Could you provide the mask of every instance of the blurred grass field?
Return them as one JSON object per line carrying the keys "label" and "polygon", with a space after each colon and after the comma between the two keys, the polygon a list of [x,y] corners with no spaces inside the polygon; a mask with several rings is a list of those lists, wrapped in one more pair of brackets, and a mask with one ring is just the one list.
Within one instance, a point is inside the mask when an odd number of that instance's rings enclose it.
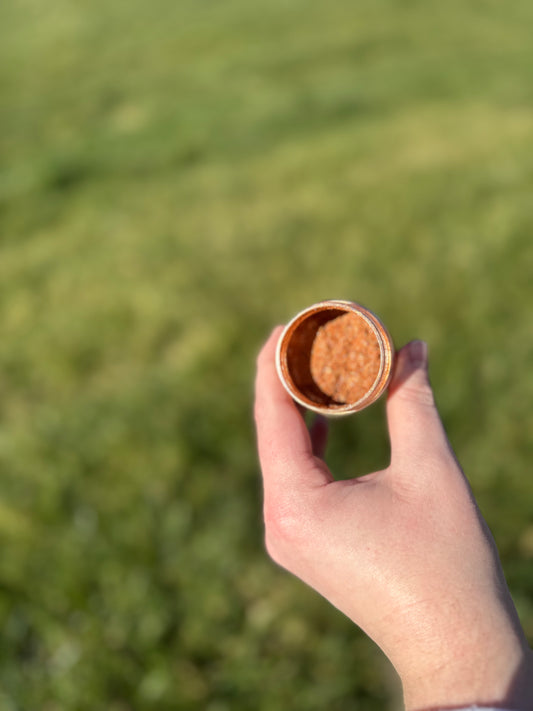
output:
{"label": "blurred grass field", "polygon": [[[384,709],[395,693],[380,653],[354,626],[307,588],[268,562],[262,543],[261,498],[251,412],[254,356],[273,325],[323,297],[361,301],[382,316],[398,345],[416,336],[429,341],[432,380],[446,427],[501,550],[503,564],[527,634],[533,641],[533,324],[533,57],[531,1],[273,0],[263,6],[239,0],[118,1],[90,0],[7,0],[0,8],[0,621],[0,708],[10,711],[256,710],[340,711]],[[387,465],[388,444],[382,404],[333,425],[329,462],[340,478]]]}

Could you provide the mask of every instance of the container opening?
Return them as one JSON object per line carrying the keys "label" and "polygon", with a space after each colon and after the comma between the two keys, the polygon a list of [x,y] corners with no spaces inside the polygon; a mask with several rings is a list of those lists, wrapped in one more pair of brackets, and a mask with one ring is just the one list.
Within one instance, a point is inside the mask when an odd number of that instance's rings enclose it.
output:
{"label": "container opening", "polygon": [[345,407],[345,403],[339,403],[320,389],[312,377],[310,366],[312,348],[318,329],[326,323],[348,312],[348,309],[323,309],[310,314],[300,322],[289,336],[286,354],[286,361],[287,369],[294,386],[301,394],[311,402],[321,406],[326,406],[330,408]]}

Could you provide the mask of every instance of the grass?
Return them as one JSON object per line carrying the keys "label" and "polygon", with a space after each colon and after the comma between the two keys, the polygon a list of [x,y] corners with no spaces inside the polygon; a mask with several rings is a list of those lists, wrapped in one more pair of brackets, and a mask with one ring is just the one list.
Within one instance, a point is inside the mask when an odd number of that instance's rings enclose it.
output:
{"label": "grass", "polygon": [[[266,559],[262,542],[260,490],[250,412],[255,354],[270,328],[322,297],[353,298],[380,314],[399,344],[418,336],[429,341],[433,384],[447,429],[501,549],[504,566],[526,631],[533,640],[532,571],[533,485],[529,482],[533,421],[531,291],[533,214],[532,5],[524,0],[505,6],[498,2],[274,1],[260,7],[240,0],[128,2],[7,0],[0,11],[0,155],[0,324],[0,530],[1,702],[6,710],[255,709],[381,709],[393,694],[380,653],[345,618]],[[388,447],[381,404],[334,426],[329,459],[339,477],[386,465]]]}

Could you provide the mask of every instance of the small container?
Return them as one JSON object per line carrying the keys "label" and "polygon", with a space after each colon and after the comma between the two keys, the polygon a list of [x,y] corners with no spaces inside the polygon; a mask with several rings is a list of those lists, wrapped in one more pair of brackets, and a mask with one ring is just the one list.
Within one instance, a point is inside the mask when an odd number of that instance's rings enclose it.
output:
{"label": "small container", "polygon": [[390,334],[376,315],[357,303],[339,300],[329,300],[317,303],[298,313],[286,326],[278,343],[276,355],[276,367],[282,383],[294,400],[308,409],[329,416],[345,415],[359,411],[376,401],[386,389],[391,379],[394,356],[394,347]]}

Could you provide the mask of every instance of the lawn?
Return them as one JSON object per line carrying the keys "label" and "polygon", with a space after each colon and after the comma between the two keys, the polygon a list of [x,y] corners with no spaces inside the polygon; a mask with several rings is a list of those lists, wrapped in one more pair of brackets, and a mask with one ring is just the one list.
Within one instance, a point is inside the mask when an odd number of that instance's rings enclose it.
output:
{"label": "lawn", "polygon": [[[0,360],[0,621],[0,707],[9,711],[190,711],[340,711],[384,709],[395,694],[395,682],[380,652],[340,613],[268,560],[262,542],[261,493],[251,414],[255,354],[273,326],[323,297],[358,300],[379,314],[399,345],[416,336],[429,342],[432,381],[445,425],[499,546],[511,590],[528,636],[533,641],[533,386],[533,196],[533,5],[528,1],[274,0],[261,6],[242,0],[118,0],[7,0],[0,9]],[[386,466],[389,453],[382,403],[333,425],[328,461],[339,478]]]}

